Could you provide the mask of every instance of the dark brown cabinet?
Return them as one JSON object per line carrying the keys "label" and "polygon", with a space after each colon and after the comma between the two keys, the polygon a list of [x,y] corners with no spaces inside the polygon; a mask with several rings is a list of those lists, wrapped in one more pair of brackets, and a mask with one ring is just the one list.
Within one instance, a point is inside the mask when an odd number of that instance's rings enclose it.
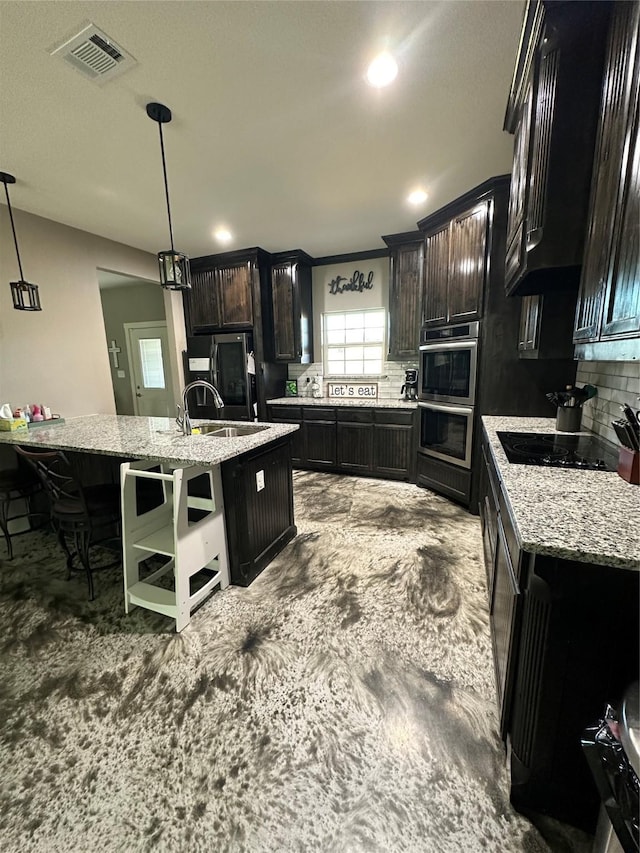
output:
{"label": "dark brown cabinet", "polygon": [[192,290],[183,292],[187,336],[225,331],[252,330],[253,336],[258,412],[259,419],[266,419],[266,398],[282,396],[287,371],[286,364],[275,362],[272,350],[272,312],[270,272],[271,256],[259,247],[200,257],[192,259]]}
{"label": "dark brown cabinet", "polygon": [[586,230],[586,215],[597,120],[597,109],[604,51],[604,38],[609,12],[607,3],[581,2],[562,3],[551,0],[530,0],[526,10],[519,52],[505,119],[505,129],[515,135],[505,266],[505,286],[509,294],[523,295],[577,287]]}
{"label": "dark brown cabinet", "polygon": [[337,461],[336,417],[334,408],[305,407],[301,410],[304,428],[305,456],[304,461],[314,467],[323,468],[335,468]]}
{"label": "dark brown cabinet", "polygon": [[[225,517],[228,545],[231,583],[246,587],[273,559],[295,535],[291,462],[288,437],[223,463],[221,468],[225,507]],[[257,488],[257,482],[263,483],[263,488]]]}
{"label": "dark brown cabinet", "polygon": [[293,434],[291,440],[291,458],[294,465],[300,464],[305,457],[304,442],[304,434],[302,422],[302,413],[301,406],[269,406],[269,421],[276,422],[291,423],[300,425],[300,429]]}
{"label": "dark brown cabinet", "polygon": [[[507,493],[485,433],[483,437],[480,506],[489,594],[491,627],[501,738],[510,744],[511,802],[521,811],[535,810],[593,832],[600,802],[580,746],[580,735],[612,696],[617,697],[638,674],[638,573],[624,568],[591,564],[523,550],[510,509],[514,502]],[[612,635],[626,654],[614,655],[602,638]]]}
{"label": "dark brown cabinet", "polygon": [[415,359],[418,353],[420,324],[422,313],[424,238],[420,231],[389,235],[382,238],[390,249],[389,330],[388,355],[389,359]]}
{"label": "dark brown cabinet", "polygon": [[608,40],[589,217],[589,232],[584,259],[574,334],[577,357],[603,360],[640,357],[640,189],[639,89],[640,67],[640,4],[636,2],[619,2],[614,5]]}
{"label": "dark brown cabinet", "polygon": [[425,261],[423,311],[422,323],[443,324],[447,321],[447,291],[449,268],[450,224],[446,223],[427,234],[425,242]]}
{"label": "dark brown cabinet", "polygon": [[385,410],[376,410],[374,414],[376,420],[373,432],[373,470],[377,476],[392,479],[414,479],[413,466],[415,462],[416,448],[416,441],[413,412],[396,412]]}
{"label": "dark brown cabinet", "polygon": [[576,303],[576,297],[574,291],[560,291],[524,296],[521,301],[521,316],[518,343],[519,358],[527,359],[572,359],[573,353],[571,335]]}
{"label": "dark brown cabinet", "polygon": [[486,269],[486,250],[489,213],[489,201],[479,203],[453,220],[451,227],[450,271],[447,290],[448,323],[468,322],[479,318],[482,313],[482,301]]}
{"label": "dark brown cabinet", "polygon": [[271,281],[272,289],[274,360],[278,362],[309,364],[313,361],[312,288],[312,259],[301,250],[272,255]]}
{"label": "dark brown cabinet", "polygon": [[292,460],[298,467],[374,476],[389,479],[413,480],[416,451],[415,410],[359,407],[275,406],[269,406],[269,419],[275,422],[301,423],[300,437],[292,441]]}
{"label": "dark brown cabinet", "polygon": [[266,255],[259,249],[197,258],[192,260],[192,291],[184,291],[183,296],[188,331],[192,335],[200,330],[238,330],[252,328],[261,317],[261,279],[267,266]]}
{"label": "dark brown cabinet", "polygon": [[373,425],[358,423],[338,423],[337,428],[338,462],[338,466],[343,469],[347,469],[351,472],[370,473],[373,466]]}
{"label": "dark brown cabinet", "polygon": [[[426,231],[423,312],[423,325],[436,325],[448,323],[464,323],[481,317],[486,269],[486,256],[490,201],[484,200],[463,211],[444,224],[440,223]],[[421,228],[428,220],[418,223]]]}

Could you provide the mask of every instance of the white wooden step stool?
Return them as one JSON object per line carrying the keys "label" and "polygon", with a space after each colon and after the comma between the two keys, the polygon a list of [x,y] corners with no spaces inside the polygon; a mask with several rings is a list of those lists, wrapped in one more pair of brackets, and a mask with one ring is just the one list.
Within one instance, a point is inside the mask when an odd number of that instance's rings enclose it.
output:
{"label": "white wooden step stool", "polygon": [[[123,463],[121,468],[122,527],[125,613],[137,605],[174,618],[178,633],[189,624],[191,613],[218,585],[224,590],[229,584],[229,572],[220,466],[211,467],[191,466],[184,468],[169,468],[157,462],[143,461]],[[136,482],[139,477],[162,482],[163,503],[142,515],[137,515],[136,496]],[[141,582],[138,565],[153,553],[167,556],[171,559]],[[202,476],[208,476],[211,498],[189,496],[189,481]],[[216,572],[196,593],[190,594],[191,578],[204,568]],[[153,583],[172,570],[174,574],[174,590],[159,587]],[[204,510],[208,514],[198,521],[189,521],[188,509]],[[148,470],[160,467],[160,471]]]}

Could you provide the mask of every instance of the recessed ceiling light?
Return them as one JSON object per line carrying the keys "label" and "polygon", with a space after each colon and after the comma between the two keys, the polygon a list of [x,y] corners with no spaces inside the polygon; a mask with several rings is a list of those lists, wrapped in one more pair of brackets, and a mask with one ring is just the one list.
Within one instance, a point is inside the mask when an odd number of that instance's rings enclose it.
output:
{"label": "recessed ceiling light", "polygon": [[367,80],[370,85],[379,88],[389,85],[395,78],[398,72],[398,66],[392,55],[385,51],[377,56],[370,64],[367,71]]}
{"label": "recessed ceiling light", "polygon": [[218,228],[214,233],[214,237],[221,243],[229,243],[232,239],[232,235],[230,231],[225,228]]}
{"label": "recessed ceiling light", "polygon": [[427,200],[428,196],[424,190],[420,189],[416,189],[408,195],[407,200],[410,204],[415,205],[423,204],[422,203]]}

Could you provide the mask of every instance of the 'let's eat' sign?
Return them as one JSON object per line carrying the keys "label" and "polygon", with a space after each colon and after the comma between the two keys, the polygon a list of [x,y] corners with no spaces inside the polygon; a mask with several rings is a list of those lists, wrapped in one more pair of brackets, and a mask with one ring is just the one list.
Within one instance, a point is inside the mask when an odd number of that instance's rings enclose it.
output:
{"label": "'let's eat' sign", "polygon": [[377,383],[365,384],[343,383],[338,384],[334,383],[328,383],[328,396],[335,398],[349,398],[354,399],[377,398],[378,392],[378,387]]}

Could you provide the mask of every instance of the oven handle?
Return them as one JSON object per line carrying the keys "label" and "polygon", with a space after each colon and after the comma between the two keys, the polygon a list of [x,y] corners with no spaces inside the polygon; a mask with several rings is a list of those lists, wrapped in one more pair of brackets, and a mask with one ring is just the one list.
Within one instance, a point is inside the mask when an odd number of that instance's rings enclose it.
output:
{"label": "oven handle", "polygon": [[459,407],[446,404],[445,405],[441,405],[433,403],[418,402],[418,407],[433,409],[433,410],[469,416],[473,414],[473,407]]}
{"label": "oven handle", "polygon": [[422,344],[418,347],[420,351],[426,351],[434,349],[441,350],[468,349],[477,349],[477,339],[459,339],[459,340],[447,342],[431,342],[426,344]]}

